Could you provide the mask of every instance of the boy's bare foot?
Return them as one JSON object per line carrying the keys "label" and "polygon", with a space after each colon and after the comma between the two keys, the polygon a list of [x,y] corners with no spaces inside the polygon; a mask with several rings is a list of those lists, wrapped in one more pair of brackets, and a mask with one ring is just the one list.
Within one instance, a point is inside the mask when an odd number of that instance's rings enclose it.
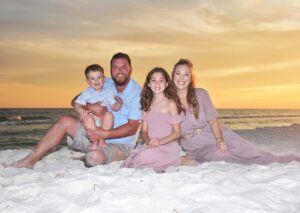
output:
{"label": "boy's bare foot", "polygon": [[82,123],[85,129],[95,129],[97,128],[95,123],[95,119],[91,113],[87,115],[82,118]]}
{"label": "boy's bare foot", "polygon": [[99,146],[101,148],[105,148],[107,145],[107,143],[103,141],[99,141],[98,147]]}
{"label": "boy's bare foot", "polygon": [[198,164],[198,162],[189,158],[189,157],[185,155],[186,156],[181,156],[181,165],[190,166],[197,166]]}
{"label": "boy's bare foot", "polygon": [[92,151],[97,150],[102,148],[98,145],[98,141],[97,143],[91,143],[88,148],[89,151]]}

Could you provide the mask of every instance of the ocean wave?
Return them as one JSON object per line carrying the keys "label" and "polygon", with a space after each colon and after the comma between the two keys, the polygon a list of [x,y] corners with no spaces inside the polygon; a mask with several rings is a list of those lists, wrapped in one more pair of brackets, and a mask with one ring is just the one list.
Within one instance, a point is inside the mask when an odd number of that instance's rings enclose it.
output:
{"label": "ocean wave", "polygon": [[[300,124],[294,123],[288,126],[272,127],[261,127],[250,130],[233,130],[243,138],[256,144],[264,148],[268,151],[275,153],[285,153],[283,152],[299,153],[300,147]],[[290,148],[293,147],[293,150]]]}
{"label": "ocean wave", "polygon": [[288,133],[293,133],[293,135],[298,135],[300,138],[300,124],[296,123],[293,123],[293,124],[285,126],[273,126],[257,127],[253,129],[240,129],[234,130],[235,132],[240,133],[249,133],[254,135],[258,133],[270,133],[274,134],[272,135],[265,134],[271,137],[274,137],[274,135],[281,135],[287,137],[289,137]]}
{"label": "ocean wave", "polygon": [[43,120],[29,120],[13,121],[0,121],[0,126],[20,126],[24,125],[39,124],[52,124],[53,122],[54,121],[50,121],[47,119]]}
{"label": "ocean wave", "polygon": [[288,117],[286,118],[291,118],[296,117],[294,118],[300,117],[300,114],[295,114],[297,115],[239,115],[223,116],[218,117],[221,119],[239,119],[256,118],[283,118]]}
{"label": "ocean wave", "polygon": [[43,120],[51,118],[51,116],[35,115],[37,116],[23,115],[11,115],[9,116],[0,116],[0,121],[16,121],[33,120]]}
{"label": "ocean wave", "polygon": [[258,127],[254,129],[250,130],[236,130],[239,131],[250,131],[250,132],[269,130],[274,130],[282,132],[280,131],[285,130],[291,131],[291,130],[295,131],[299,131],[298,132],[300,136],[300,124],[296,123],[292,123],[294,124],[291,124],[287,126],[274,126],[262,127]]}

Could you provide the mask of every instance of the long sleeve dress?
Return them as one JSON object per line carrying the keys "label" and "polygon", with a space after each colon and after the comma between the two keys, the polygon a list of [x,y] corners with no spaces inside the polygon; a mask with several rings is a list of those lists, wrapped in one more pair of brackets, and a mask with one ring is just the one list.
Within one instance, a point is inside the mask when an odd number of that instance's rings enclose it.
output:
{"label": "long sleeve dress", "polygon": [[[145,145],[139,148],[135,149],[127,159],[125,159],[121,167],[134,168],[153,168],[156,172],[160,172],[165,171],[168,167],[173,166],[180,166],[180,159],[179,155],[180,149],[177,139],[166,144],[153,148],[146,147]],[[179,115],[174,116],[169,114],[155,111],[150,111],[143,114],[142,119],[147,122],[149,139],[156,138],[158,139],[163,138],[171,134],[173,130],[173,124],[178,124],[182,121],[182,117]]]}
{"label": "long sleeve dress", "polygon": [[211,120],[218,117],[218,114],[214,107],[206,90],[198,88],[196,92],[197,99],[199,103],[200,109],[199,117],[197,120],[191,110],[187,110],[185,115],[181,124],[182,132],[183,138],[182,136],[181,143],[183,148],[188,156],[192,159],[200,163],[208,161],[224,161],[245,164],[267,164],[275,162],[282,163],[287,163],[291,161],[300,161],[300,157],[294,156],[277,156],[260,150],[254,145],[242,138],[231,130],[221,125],[222,133],[224,142],[228,145],[228,150],[224,152],[217,148],[216,144],[216,140],[209,122]]}

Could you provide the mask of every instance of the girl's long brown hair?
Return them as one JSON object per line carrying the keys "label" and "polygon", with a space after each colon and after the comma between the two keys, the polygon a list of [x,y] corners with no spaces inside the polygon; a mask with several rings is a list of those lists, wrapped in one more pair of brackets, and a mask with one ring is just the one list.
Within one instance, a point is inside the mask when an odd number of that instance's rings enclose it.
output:
{"label": "girl's long brown hair", "polygon": [[180,59],[174,66],[172,73],[172,80],[174,80],[175,69],[180,65],[187,65],[191,72],[191,81],[189,85],[188,84],[187,101],[190,107],[191,107],[193,111],[193,113],[196,119],[200,118],[199,117],[199,112],[200,110],[199,103],[196,96],[195,89],[195,85],[196,81],[193,68],[193,64],[187,59]]}
{"label": "girl's long brown hair", "polygon": [[140,100],[142,110],[148,112],[146,111],[150,111],[151,104],[153,99],[153,92],[149,86],[148,85],[153,74],[156,73],[161,73],[164,77],[166,81],[167,85],[167,86],[164,91],[164,95],[169,99],[174,101],[177,107],[177,108],[179,115],[182,111],[186,111],[183,108],[182,104],[177,94],[177,89],[166,70],[160,67],[154,67],[148,74],[141,93],[141,102]]}

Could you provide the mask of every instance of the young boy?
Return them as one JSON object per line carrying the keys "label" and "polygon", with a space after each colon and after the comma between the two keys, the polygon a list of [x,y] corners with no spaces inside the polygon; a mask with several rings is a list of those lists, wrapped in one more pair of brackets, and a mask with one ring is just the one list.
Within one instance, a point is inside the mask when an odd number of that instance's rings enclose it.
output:
{"label": "young boy", "polygon": [[[114,120],[113,114],[109,111],[117,111],[121,108],[122,104],[122,100],[119,98],[115,99],[115,95],[112,91],[107,89],[104,91],[103,87],[105,79],[104,72],[103,68],[97,64],[92,64],[85,69],[85,76],[89,87],[80,94],[75,101],[74,108],[80,115],[82,122],[84,122],[84,117],[89,116],[95,120],[95,125],[87,127],[93,129],[97,127],[101,127],[106,130],[110,130],[113,126]],[[108,111],[105,112],[103,116],[93,114],[89,111],[85,110],[83,106],[89,103],[93,104],[94,103],[100,102],[101,106],[107,107]],[[99,148],[106,146],[105,140],[99,140],[91,145],[89,148],[91,150]]]}

